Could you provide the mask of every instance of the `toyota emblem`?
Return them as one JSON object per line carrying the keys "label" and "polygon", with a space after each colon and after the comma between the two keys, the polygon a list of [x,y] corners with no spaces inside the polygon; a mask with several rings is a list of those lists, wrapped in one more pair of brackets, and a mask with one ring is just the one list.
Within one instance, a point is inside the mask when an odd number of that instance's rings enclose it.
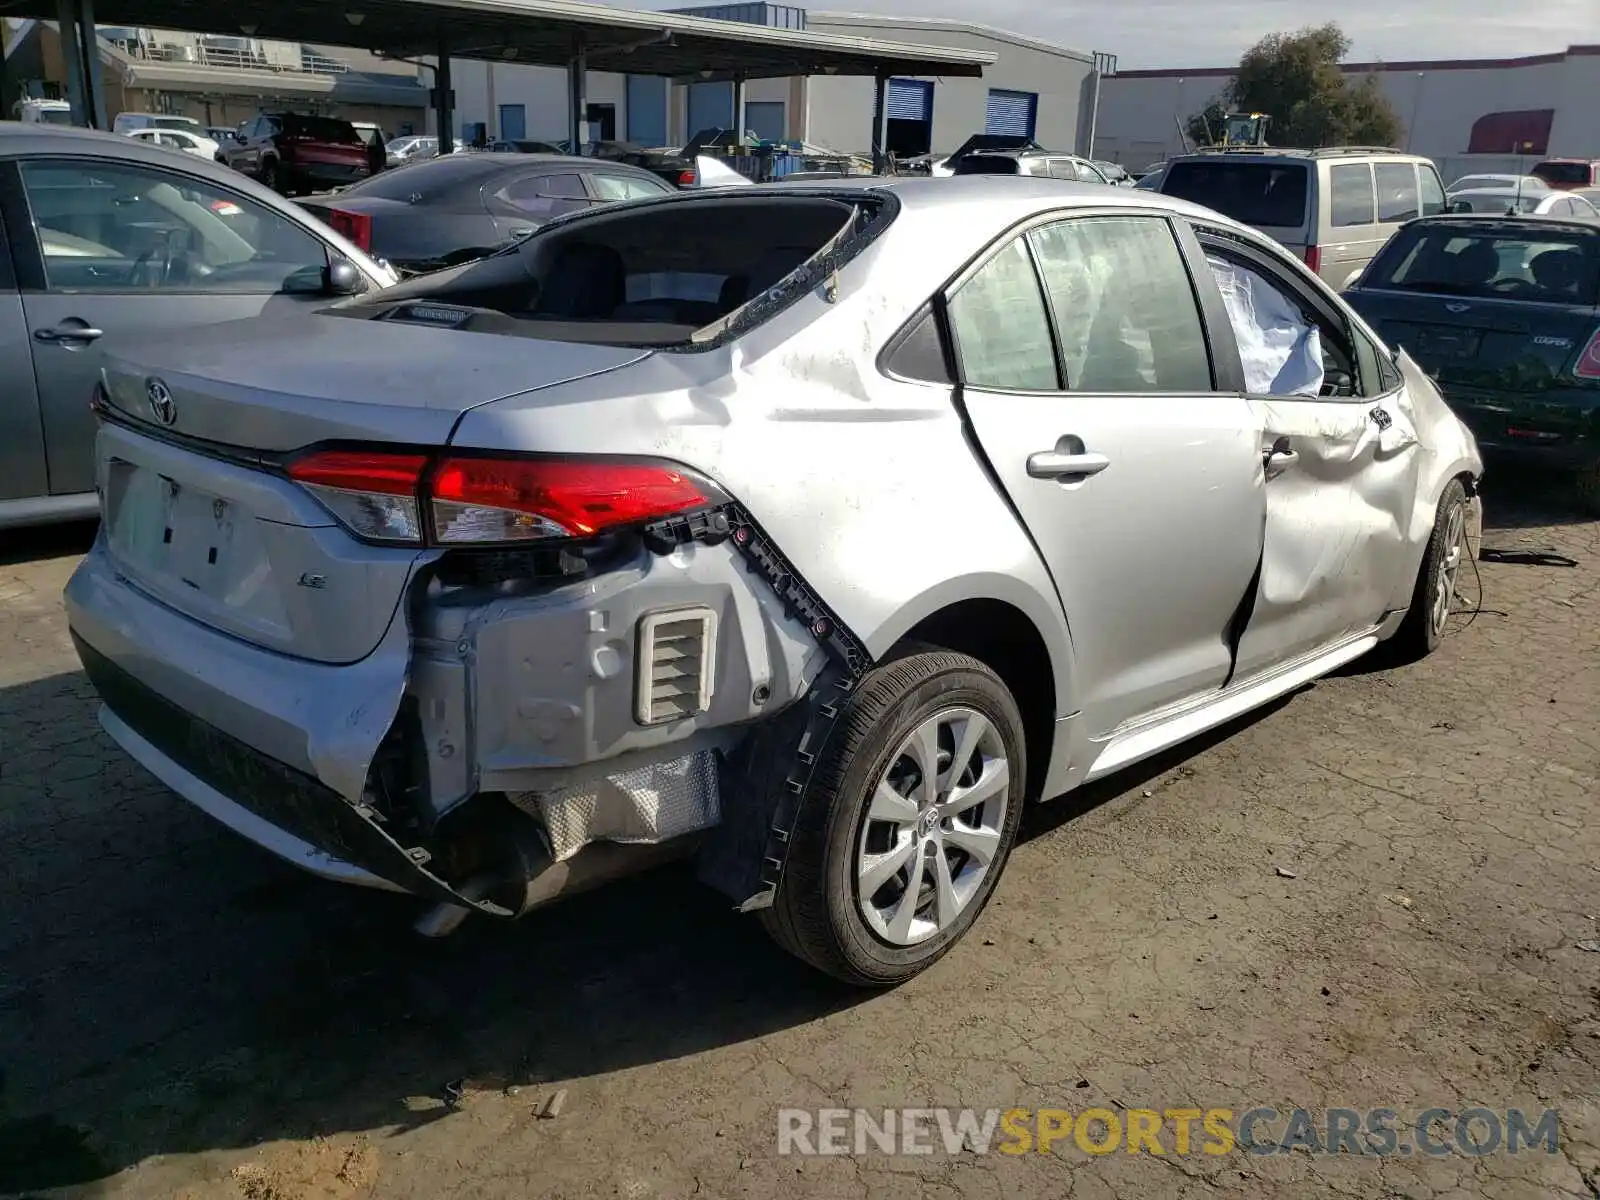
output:
{"label": "toyota emblem", "polygon": [[151,379],[147,386],[147,396],[154,416],[162,425],[169,426],[174,424],[177,416],[175,400],[170,390],[165,383],[158,379]]}

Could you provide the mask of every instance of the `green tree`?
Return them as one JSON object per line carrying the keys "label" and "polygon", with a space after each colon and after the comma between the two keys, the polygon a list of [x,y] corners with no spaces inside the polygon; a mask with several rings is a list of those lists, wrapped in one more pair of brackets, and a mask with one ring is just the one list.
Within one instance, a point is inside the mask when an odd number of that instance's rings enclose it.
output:
{"label": "green tree", "polygon": [[[1273,145],[1307,147],[1345,144],[1400,145],[1405,127],[1371,75],[1354,82],[1338,67],[1351,43],[1336,23],[1265,37],[1246,52],[1223,97],[1233,111],[1262,112],[1272,115],[1267,138]],[[1189,121],[1191,137],[1197,130],[1200,115],[1212,115],[1212,105]]]}

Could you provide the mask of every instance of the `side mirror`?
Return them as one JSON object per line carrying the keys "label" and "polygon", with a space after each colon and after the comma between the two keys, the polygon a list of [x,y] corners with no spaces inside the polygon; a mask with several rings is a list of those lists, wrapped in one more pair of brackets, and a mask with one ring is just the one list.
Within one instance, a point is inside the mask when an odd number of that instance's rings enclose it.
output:
{"label": "side mirror", "polygon": [[1348,290],[1353,287],[1360,281],[1364,268],[1358,268],[1346,277],[1340,287],[1341,292]]}
{"label": "side mirror", "polygon": [[367,283],[365,278],[354,264],[343,258],[332,258],[324,273],[324,290],[327,294],[341,297],[358,295],[366,290]]}

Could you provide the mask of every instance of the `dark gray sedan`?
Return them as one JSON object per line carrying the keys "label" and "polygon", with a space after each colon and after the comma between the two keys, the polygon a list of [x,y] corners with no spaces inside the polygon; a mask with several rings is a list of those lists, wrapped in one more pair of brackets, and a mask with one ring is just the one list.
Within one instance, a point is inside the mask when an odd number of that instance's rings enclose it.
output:
{"label": "dark gray sedan", "polygon": [[157,334],[192,332],[198,342],[210,336],[198,327],[243,318],[282,313],[395,282],[395,276],[336,233],[253,181],[224,166],[122,136],[54,126],[5,122],[0,134],[0,329],[0,528],[94,515],[96,508],[94,457],[95,422],[87,403],[101,373],[101,338],[133,344]]}
{"label": "dark gray sedan", "polygon": [[606,203],[668,194],[676,189],[646,170],[607,160],[546,154],[469,154],[444,156],[377,176],[334,194],[301,200],[303,206],[356,244],[409,276],[474,260],[525,237],[555,216]]}

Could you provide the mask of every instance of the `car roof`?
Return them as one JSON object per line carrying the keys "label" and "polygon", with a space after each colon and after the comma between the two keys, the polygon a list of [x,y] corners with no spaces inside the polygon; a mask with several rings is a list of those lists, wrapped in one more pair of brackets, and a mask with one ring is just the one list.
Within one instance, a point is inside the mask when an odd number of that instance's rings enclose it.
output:
{"label": "car roof", "polygon": [[[884,191],[892,193],[906,207],[920,210],[1009,209],[1014,221],[1054,209],[1088,208],[1167,212],[1199,220],[1237,232],[1253,240],[1263,240],[1253,230],[1209,208],[1161,193],[1035,176],[968,175],[950,177],[900,176],[839,176],[788,182],[781,178],[760,186],[758,194],[843,195]],[[726,189],[711,188],[677,193],[633,202],[649,205],[706,202],[726,197]]]}
{"label": "car roof", "polygon": [[1331,159],[1359,159],[1388,158],[1418,162],[1432,161],[1423,156],[1410,153],[1400,149],[1371,146],[1341,146],[1314,148],[1271,147],[1220,147],[1176,155],[1167,160],[1168,165],[1184,162],[1200,161],[1269,160],[1306,163]]}
{"label": "car roof", "polygon": [[1476,213],[1462,214],[1439,214],[1413,219],[1406,226],[1427,225],[1459,225],[1467,227],[1480,225],[1511,226],[1525,226],[1540,229],[1556,226],[1569,226],[1600,235],[1600,216],[1591,217],[1579,215],[1518,213],[1514,214]]}

